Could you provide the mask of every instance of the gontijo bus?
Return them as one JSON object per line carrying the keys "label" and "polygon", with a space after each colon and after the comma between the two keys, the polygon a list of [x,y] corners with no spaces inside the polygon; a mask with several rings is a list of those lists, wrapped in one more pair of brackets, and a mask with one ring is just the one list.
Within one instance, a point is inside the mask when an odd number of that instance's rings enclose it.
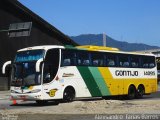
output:
{"label": "gontijo bus", "polygon": [[149,94],[157,91],[157,71],[155,61],[155,56],[151,54],[146,54],[127,52],[122,52],[115,48],[104,47],[98,46],[80,46],[76,47],[66,46],[56,46],[42,46],[30,47],[22,49],[17,51],[14,62],[12,63],[11,82],[11,93],[12,99],[20,100],[21,99],[30,100],[34,100],[38,103],[42,103],[43,101],[54,100],[62,99],[66,101],[71,101],[75,98],[94,97],[103,97],[117,95],[127,95],[129,99],[137,98],[141,97],[145,94]]}

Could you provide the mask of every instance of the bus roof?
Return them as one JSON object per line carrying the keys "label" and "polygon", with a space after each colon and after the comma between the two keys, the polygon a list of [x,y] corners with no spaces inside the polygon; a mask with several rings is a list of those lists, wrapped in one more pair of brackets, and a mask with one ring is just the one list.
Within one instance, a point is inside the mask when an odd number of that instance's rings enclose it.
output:
{"label": "bus roof", "polygon": [[97,46],[89,45],[85,45],[83,46],[76,46],[76,48],[90,51],[96,51],[107,52],[118,53],[129,54],[142,55],[150,55],[155,56],[155,55],[151,53],[147,53],[133,52],[120,51],[118,48],[107,47],[103,46]]}
{"label": "bus roof", "polygon": [[37,46],[29,47],[18,50],[18,52],[22,51],[31,50],[35,50],[42,49],[46,50],[54,48],[66,48],[64,46],[54,45],[45,45],[41,46]]}
{"label": "bus roof", "polygon": [[108,47],[102,46],[96,46],[86,45],[84,46],[77,46],[77,48],[85,48],[89,50],[104,50],[115,51],[119,51],[119,49],[117,48]]}
{"label": "bus roof", "polygon": [[101,46],[86,45],[82,46],[76,46],[76,47],[68,45],[64,46],[56,45],[45,45],[41,46],[37,46],[29,47],[18,50],[18,52],[22,51],[31,50],[42,49],[46,50],[54,48],[66,49],[64,48],[69,49],[83,50],[92,51],[107,52],[117,53],[128,54],[143,55],[150,55],[155,56],[155,55],[151,53],[147,53],[133,52],[129,52],[121,51],[117,48],[116,48]]}

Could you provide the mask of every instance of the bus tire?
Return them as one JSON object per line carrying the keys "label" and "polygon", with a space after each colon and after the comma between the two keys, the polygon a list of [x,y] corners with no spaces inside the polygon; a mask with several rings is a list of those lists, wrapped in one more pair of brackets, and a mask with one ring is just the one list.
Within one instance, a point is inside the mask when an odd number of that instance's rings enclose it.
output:
{"label": "bus tire", "polygon": [[136,98],[142,98],[145,93],[145,89],[143,85],[139,85],[136,92]]}
{"label": "bus tire", "polygon": [[36,103],[39,105],[45,105],[49,102],[46,100],[36,100]]}
{"label": "bus tire", "polygon": [[72,102],[75,98],[75,91],[73,87],[68,87],[64,90],[63,97],[63,101],[66,102]]}
{"label": "bus tire", "polygon": [[136,90],[134,85],[130,85],[128,89],[128,93],[127,98],[130,99],[134,99],[136,95]]}

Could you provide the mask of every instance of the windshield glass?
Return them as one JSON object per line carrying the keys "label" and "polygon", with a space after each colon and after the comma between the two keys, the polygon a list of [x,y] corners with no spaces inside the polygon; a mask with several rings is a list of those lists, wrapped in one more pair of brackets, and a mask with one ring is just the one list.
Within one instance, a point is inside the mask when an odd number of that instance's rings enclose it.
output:
{"label": "windshield glass", "polygon": [[43,58],[44,52],[43,50],[28,50],[30,51],[26,51],[18,52],[15,58],[15,60],[12,68],[11,81],[11,85],[14,86],[23,86],[40,85],[41,83],[40,79],[41,73],[42,72],[36,72],[36,64],[37,60],[40,60],[38,59]]}
{"label": "windshield glass", "polygon": [[35,85],[39,85],[41,84],[40,79],[40,72],[38,73],[36,73],[35,68],[36,62],[26,62],[24,63],[16,63],[13,65],[12,74],[12,80],[11,85],[16,86],[28,86]]}

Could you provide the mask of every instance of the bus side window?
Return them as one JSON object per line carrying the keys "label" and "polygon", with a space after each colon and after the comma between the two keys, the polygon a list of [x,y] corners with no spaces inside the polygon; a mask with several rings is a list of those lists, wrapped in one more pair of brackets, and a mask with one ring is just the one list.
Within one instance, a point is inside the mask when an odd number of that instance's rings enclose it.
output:
{"label": "bus side window", "polygon": [[76,64],[76,55],[74,51],[70,50],[62,50],[62,55],[61,66],[75,66]]}
{"label": "bus side window", "polygon": [[83,65],[89,65],[89,63],[90,65],[89,60],[83,60]]}
{"label": "bus side window", "polygon": [[71,60],[69,59],[63,59],[63,66],[67,66],[71,65]]}
{"label": "bus side window", "polygon": [[152,68],[156,65],[154,63],[150,63],[149,66],[151,68]]}
{"label": "bus side window", "polygon": [[143,56],[142,59],[142,67],[145,68],[151,68],[155,67],[155,57],[151,56]]}
{"label": "bus side window", "polygon": [[156,66],[155,62],[155,60],[156,62],[155,57],[150,57],[149,68],[152,68]]}
{"label": "bus side window", "polygon": [[148,63],[144,63],[143,66],[143,68],[148,68],[149,67]]}
{"label": "bus side window", "polygon": [[129,67],[130,66],[129,61],[128,55],[123,54],[125,55],[123,55],[119,54],[118,58],[119,56],[119,66],[122,67]]}
{"label": "bus side window", "polygon": [[136,56],[130,56],[131,67],[136,68],[140,67],[139,66],[139,58]]}
{"label": "bus side window", "polygon": [[107,59],[109,60],[106,62],[108,62],[108,66],[115,66],[115,61],[111,59]]}
{"label": "bus side window", "polygon": [[78,65],[83,66],[89,66],[90,65],[90,61],[88,52],[84,52],[82,51],[77,53],[78,55],[77,54],[78,58],[77,59]]}
{"label": "bus side window", "polygon": [[81,59],[76,60],[78,61],[78,65],[79,65],[83,64],[81,63]]}
{"label": "bus side window", "polygon": [[99,53],[91,53],[91,57],[92,65],[95,66],[103,66],[104,64],[104,58],[103,54]]}
{"label": "bus side window", "polygon": [[108,54],[106,54],[105,58],[106,56],[106,66],[109,67],[115,67],[116,65],[116,55]]}

